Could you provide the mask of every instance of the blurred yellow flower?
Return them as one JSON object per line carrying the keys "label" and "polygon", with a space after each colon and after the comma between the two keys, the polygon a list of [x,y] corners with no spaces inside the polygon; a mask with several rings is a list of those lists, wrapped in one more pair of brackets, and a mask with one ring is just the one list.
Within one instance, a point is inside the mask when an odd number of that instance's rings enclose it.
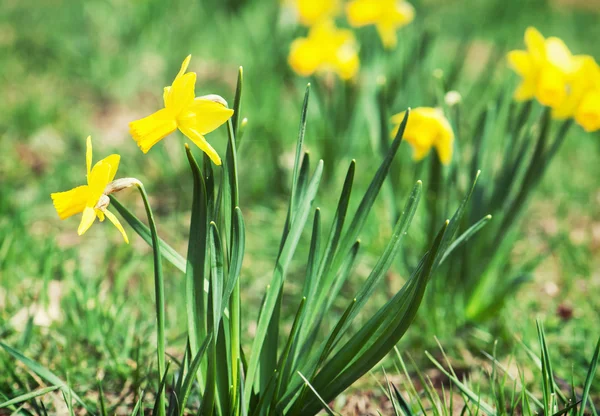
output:
{"label": "blurred yellow flower", "polygon": [[593,57],[589,56],[585,56],[580,59],[580,64],[573,80],[571,84],[569,93],[562,105],[553,110],[553,117],[562,119],[573,117],[586,131],[590,132],[595,131],[600,129],[600,67]]}
{"label": "blurred yellow flower", "polygon": [[86,161],[87,173],[87,185],[82,185],[65,192],[52,193],[51,196],[55,208],[59,216],[62,220],[79,213],[83,213],[82,217],[78,230],[79,235],[84,234],[91,226],[97,218],[102,222],[106,217],[114,224],[121,233],[126,243],[129,243],[126,233],[116,216],[106,209],[110,201],[104,192],[108,184],[112,182],[119,166],[120,156],[117,154],[112,154],[96,163],[92,169],[92,148],[91,137],[88,136],[87,141]]}
{"label": "blurred yellow flower", "polygon": [[165,107],[151,115],[142,119],[129,123],[130,133],[141,149],[145,153],[163,138],[178,129],[211,158],[216,165],[221,165],[221,159],[212,146],[206,141],[205,136],[226,122],[233,114],[233,110],[227,108],[227,104],[221,97],[214,95],[195,97],[195,90],[196,74],[192,72],[186,73],[191,57],[190,54],[184,61],[179,72],[171,86],[164,88],[163,98]]}
{"label": "blurred yellow flower", "polygon": [[357,74],[359,66],[358,48],[352,31],[337,28],[332,21],[327,20],[319,23],[311,28],[307,37],[294,40],[291,46],[288,62],[295,72],[302,76],[309,76],[317,72],[336,72],[343,80],[349,80]]}
{"label": "blurred yellow flower", "polygon": [[306,26],[311,26],[321,21],[335,17],[339,11],[340,5],[340,0],[294,0],[295,5],[300,23]]}
{"label": "blurred yellow flower", "polygon": [[349,24],[355,27],[360,27],[368,25],[375,25],[383,44],[387,48],[394,48],[397,43],[397,37],[396,33],[397,29],[406,25],[413,21],[415,14],[415,10],[411,4],[403,0],[352,0],[346,6],[346,13]]}
{"label": "blurred yellow flower", "polygon": [[[422,107],[411,110],[404,133],[403,140],[407,141],[414,149],[413,158],[418,161],[423,159],[430,151],[432,147],[435,147],[440,160],[445,165],[449,164],[452,158],[453,149],[454,135],[451,125],[440,109],[427,107]],[[398,132],[400,124],[404,118],[405,112],[392,116],[391,121],[395,126],[392,132],[392,139]]]}
{"label": "blurred yellow flower", "polygon": [[508,59],[511,66],[523,79],[514,96],[516,100],[522,101],[531,99],[535,97],[542,104],[554,108],[563,105],[569,91],[569,84],[572,80],[580,65],[581,57],[572,55],[568,48],[561,39],[555,37],[545,38],[534,27],[529,27],[525,34],[525,43],[528,50],[516,50],[509,52]]}

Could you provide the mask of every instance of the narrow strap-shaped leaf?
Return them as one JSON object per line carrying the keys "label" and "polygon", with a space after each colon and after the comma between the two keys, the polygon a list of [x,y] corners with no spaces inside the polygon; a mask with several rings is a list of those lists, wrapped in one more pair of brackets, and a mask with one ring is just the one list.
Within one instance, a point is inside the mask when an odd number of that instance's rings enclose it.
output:
{"label": "narrow strap-shaped leaf", "polygon": [[[421,261],[420,265],[402,289],[383,307],[367,323],[356,335],[337,352],[316,377],[313,384],[323,395],[325,399],[331,399],[344,390],[381,360],[393,348],[409,327],[415,317],[431,275],[435,269],[435,259],[439,253],[444,236],[449,225],[447,220],[434,241],[430,250]],[[303,412],[312,409],[313,404],[304,404]]]}
{"label": "narrow strap-shaped leaf", "polygon": [[161,397],[164,397],[164,393],[166,388],[168,372],[170,366],[170,362],[167,362],[165,368],[164,372],[162,375],[160,380],[156,397],[152,413],[153,415],[157,415],[161,413],[161,407],[164,414],[164,404],[162,404]]}
{"label": "narrow strap-shaped leaf", "polygon": [[32,371],[40,377],[50,383],[61,388],[64,391],[70,391],[71,396],[89,412],[94,415],[94,411],[88,407],[80,397],[62,380],[49,370],[38,363],[22,354],[18,351],[0,341],[0,346],[15,359],[21,362]]}
{"label": "narrow strap-shaped leaf", "polygon": [[302,374],[302,373],[298,372],[299,376],[303,379],[305,383],[311,390],[317,398],[328,415],[335,416],[336,416],[336,414],[323,399],[316,390],[310,383]]}
{"label": "narrow strap-shaped leaf", "polygon": [[[354,301],[355,305],[350,315],[344,324],[341,333],[345,331],[373,293],[377,284],[383,277],[391,265],[395,255],[398,251],[401,243],[415,214],[420,199],[422,188],[422,184],[419,180],[415,185],[407,201],[404,209],[395,226],[391,237],[382,255],[364,283],[360,291],[355,297]],[[335,344],[337,340],[332,343]],[[335,292],[332,296],[335,296]]]}
{"label": "narrow strap-shaped leaf", "polygon": [[457,378],[443,367],[430,353],[426,351],[425,354],[434,365],[444,374],[465,394],[468,399],[477,404],[479,408],[489,416],[496,416],[496,412],[494,410],[490,405],[486,403],[481,401],[481,395],[469,389],[467,385],[463,383]]}
{"label": "narrow strap-shaped leaf", "polygon": [[593,357],[589,365],[588,371],[584,385],[581,403],[582,403],[577,416],[584,416],[592,384],[595,377],[596,372],[599,360],[600,360],[600,337],[597,343]]}
{"label": "narrow strap-shaped leaf", "polygon": [[245,227],[242,213],[239,207],[235,207],[234,216],[234,220],[232,224],[233,235],[232,246],[232,254],[229,267],[227,283],[223,292],[222,304],[224,308],[227,304],[235,286],[238,283],[241,271],[245,250]]}
{"label": "narrow strap-shaped leaf", "polygon": [[46,394],[62,387],[60,386],[51,386],[43,388],[21,395],[7,401],[0,403],[0,409],[12,406],[16,404],[22,403],[32,399]]}
{"label": "narrow strap-shaped leaf", "polygon": [[[126,208],[112,195],[110,195],[111,203],[125,220],[132,228],[144,241],[150,245],[152,244],[152,239],[150,229],[130,211]],[[177,251],[167,244],[164,240],[160,239],[161,253],[166,260],[178,269],[184,273],[186,272],[186,261]]]}
{"label": "narrow strap-shaped leaf", "polygon": [[212,340],[212,332],[206,338],[200,347],[189,368],[181,387],[179,397],[180,395],[181,400],[179,404],[179,416],[183,416],[185,412],[186,405],[192,388],[193,383],[195,379],[201,363],[206,351],[209,344]]}
{"label": "narrow strap-shaped leaf", "polygon": [[260,355],[267,332],[276,304],[285,274],[296,248],[316,195],[323,171],[323,162],[320,161],[307,188],[306,196],[299,205],[297,215],[291,225],[289,234],[279,256],[272,279],[266,294],[264,303],[258,321],[256,334],[252,346],[252,354],[249,361],[244,396],[250,397],[259,362]]}
{"label": "narrow strap-shaped leaf", "polygon": [[492,215],[487,215],[481,219],[474,224],[452,242],[446,250],[441,259],[440,264],[444,262],[455,249],[459,247],[466,242],[481,229],[492,219]]}
{"label": "narrow strap-shaped leaf", "polygon": [[288,360],[292,346],[297,337],[299,328],[300,318],[302,315],[306,302],[306,297],[302,297],[296,313],[288,339],[279,360],[277,368],[277,374],[279,374],[278,380],[271,404],[271,411],[275,411],[275,406],[278,400],[279,393],[282,387],[288,381],[283,379],[283,370],[288,364]]}
{"label": "narrow strap-shaped leaf", "polygon": [[193,197],[187,259],[186,276],[186,304],[188,331],[192,354],[196,354],[202,341],[207,335],[206,309],[208,295],[205,288],[208,282],[206,275],[206,266],[208,230],[208,217],[206,187],[199,167],[188,145],[186,143],[186,152],[193,177]]}
{"label": "narrow strap-shaped leaf", "polygon": [[243,88],[243,67],[239,66],[238,73],[237,82],[234,100],[233,107],[234,112],[232,116],[232,122],[234,135],[236,138],[236,148],[239,148],[240,144],[240,139],[238,136],[238,132],[240,124],[240,120],[241,114],[240,115],[241,107],[241,100]]}
{"label": "narrow strap-shaped leaf", "polygon": [[307,116],[307,111],[310,93],[310,82],[307,86],[302,107],[298,137],[296,144],[295,161],[293,170],[291,194],[290,206],[291,218],[292,222],[293,222],[296,209],[297,201],[295,200],[299,169],[306,128]]}
{"label": "narrow strap-shaped leaf", "polygon": [[399,405],[405,416],[413,416],[413,413],[409,405],[401,394],[397,388],[395,384],[391,383],[392,386],[394,391],[394,396],[398,402]]}

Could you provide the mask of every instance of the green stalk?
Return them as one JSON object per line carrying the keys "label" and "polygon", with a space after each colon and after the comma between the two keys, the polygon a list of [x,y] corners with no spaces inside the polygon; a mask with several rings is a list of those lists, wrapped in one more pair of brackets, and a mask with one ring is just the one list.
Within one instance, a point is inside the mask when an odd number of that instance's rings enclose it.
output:
{"label": "green stalk", "polygon": [[[162,270],[162,260],[160,252],[160,245],[156,225],[151,207],[149,203],[148,196],[142,183],[138,181],[135,184],[140,192],[146,210],[149,226],[151,232],[154,262],[155,291],[157,323],[157,342],[158,370],[159,378],[163,376],[165,371],[165,312],[164,289],[164,282]],[[160,392],[159,403],[159,416],[165,416],[165,394],[164,389]]]}

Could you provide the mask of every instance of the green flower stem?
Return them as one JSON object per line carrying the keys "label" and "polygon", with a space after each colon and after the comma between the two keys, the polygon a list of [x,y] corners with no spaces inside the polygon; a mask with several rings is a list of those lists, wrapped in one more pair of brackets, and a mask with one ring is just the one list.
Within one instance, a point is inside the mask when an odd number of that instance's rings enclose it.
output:
{"label": "green flower stem", "polygon": [[[136,185],[142,197],[146,211],[152,238],[152,242],[154,263],[155,291],[157,323],[157,343],[158,365],[159,380],[164,377],[165,367],[165,311],[164,288],[164,282],[162,270],[162,261],[159,240],[156,225],[151,207],[148,198],[148,196],[142,183],[138,181]],[[165,416],[165,394],[163,388],[159,398],[159,416]]]}

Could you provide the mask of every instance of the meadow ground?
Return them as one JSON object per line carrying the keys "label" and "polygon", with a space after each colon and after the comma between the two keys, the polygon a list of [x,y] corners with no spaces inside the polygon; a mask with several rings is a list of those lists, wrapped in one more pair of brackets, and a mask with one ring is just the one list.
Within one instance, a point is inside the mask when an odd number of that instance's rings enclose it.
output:
{"label": "meadow ground", "polygon": [[[305,145],[314,160],[325,159],[324,178],[316,205],[323,207],[323,223],[330,223],[349,161],[357,159],[355,186],[361,190],[349,200],[354,209],[382,159],[372,133],[378,111],[360,101],[356,123],[341,111],[328,114],[327,95],[330,80],[308,79],[294,74],[285,61],[292,38],[303,33],[273,1],[222,1],[29,1],[3,0],[0,15],[0,340],[61,376],[86,401],[97,403],[100,380],[109,407],[122,414],[131,410],[140,388],[154,389],[155,331],[152,249],[132,232],[127,246],[113,227],[95,226],[81,238],[76,233],[77,220],[59,221],[49,193],[70,189],[84,180],[85,136],[93,136],[95,160],[117,151],[121,156],[120,174],[139,178],[149,190],[161,237],[182,254],[186,254],[193,186],[179,132],[158,145],[145,157],[128,134],[128,123],[153,112],[162,104],[162,86],[170,84],[183,58],[191,53],[198,94],[218,93],[232,104],[238,67],[244,66],[243,116],[249,120],[239,152],[240,200],[246,226],[246,253],[240,283],[245,315],[255,317],[272,273],[285,220],[302,98],[307,81],[313,82],[314,96],[309,107]],[[541,396],[539,363],[529,353],[540,351],[536,320],[542,321],[558,384],[582,386],[600,331],[600,136],[574,126],[518,221],[518,235],[508,254],[512,263],[535,262],[530,279],[513,292],[495,294],[493,285],[486,295],[506,301],[493,315],[477,322],[453,320],[451,300],[431,292],[443,289],[449,270],[433,275],[439,285],[430,287],[415,321],[398,345],[411,377],[419,390],[422,386],[416,371],[429,376],[438,390],[450,388],[449,380],[424,354],[428,350],[440,361],[438,339],[456,370],[482,388],[483,397],[493,403],[494,392],[487,379],[493,364],[482,352],[493,354],[516,375],[519,368],[531,392]],[[522,49],[525,27],[536,26],[542,33],[561,37],[574,52],[600,57],[600,3],[595,1],[539,0],[492,1],[470,0],[423,0],[413,2],[417,13],[415,21],[399,31],[398,53],[419,63],[396,68],[408,71],[392,112],[428,104],[436,83],[434,69],[442,68],[462,96],[461,111],[474,117],[503,90],[510,94],[517,82],[503,58],[508,49]],[[341,413],[391,412],[384,390],[385,375],[412,397],[394,353],[332,404]],[[332,304],[337,317],[373,267],[392,233],[386,198],[378,199],[360,237],[363,247],[356,268]],[[186,288],[182,273],[165,261],[167,353],[180,360],[186,337],[186,319],[179,295]],[[287,276],[282,311],[285,334],[292,328],[309,250],[310,226],[306,228]],[[47,383],[0,350],[0,402]],[[383,67],[394,65],[394,54],[377,50],[374,31],[364,30],[361,54],[367,56],[360,78],[361,85],[375,85]],[[373,301],[352,325],[359,329],[376,309],[398,290],[406,278],[404,267],[394,262]],[[143,204],[131,191],[118,199],[143,218]],[[423,41],[426,32],[432,38],[426,58],[416,59],[414,46]],[[223,128],[208,136],[223,155],[227,136]],[[49,408],[64,409],[63,397],[53,391],[46,400]],[[246,320],[242,327],[248,350],[257,327]],[[403,165],[412,164],[410,147],[402,145],[399,156]],[[600,406],[600,380],[591,389],[596,409]],[[403,171],[410,181],[424,171],[423,167]],[[418,211],[413,228],[426,228]]]}

